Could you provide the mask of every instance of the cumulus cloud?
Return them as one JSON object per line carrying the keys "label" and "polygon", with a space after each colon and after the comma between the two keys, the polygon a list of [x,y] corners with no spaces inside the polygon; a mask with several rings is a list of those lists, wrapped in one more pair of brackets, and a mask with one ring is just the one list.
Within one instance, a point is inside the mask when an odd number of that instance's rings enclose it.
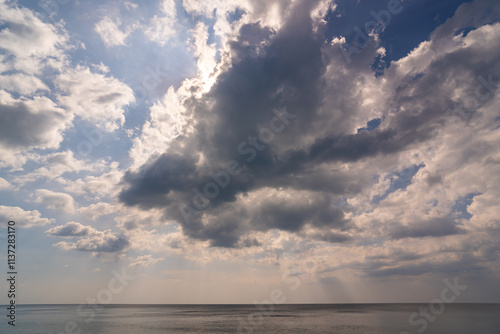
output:
{"label": "cumulus cloud", "polygon": [[[30,11],[0,0],[2,22],[0,66],[0,140],[1,166],[20,166],[30,158],[29,171],[0,180],[0,190],[46,182],[39,191],[33,191],[35,201],[51,209],[78,214],[91,220],[114,220],[122,234],[72,222],[47,230],[47,235],[66,239],[54,245],[65,250],[117,253],[130,249],[159,254],[175,254],[197,262],[242,260],[277,266],[300,275],[294,264],[311,256],[318,261],[313,277],[331,283],[337,276],[377,278],[424,275],[428,273],[464,273],[465,266],[475,273],[498,272],[498,203],[499,141],[500,23],[500,5],[492,1],[478,0],[461,4],[456,13],[407,55],[374,73],[374,60],[392,52],[381,45],[381,36],[371,35],[367,46],[346,61],[343,35],[325,41],[325,15],[336,5],[329,1],[184,1],[162,0],[157,14],[142,26],[146,38],[163,47],[181,35],[196,61],[196,76],[168,89],[163,97],[143,107],[150,113],[141,126],[126,131],[132,138],[127,161],[79,160],[63,142],[74,121],[82,119],[110,132],[124,126],[128,107],[136,100],[129,86],[114,76],[115,66],[82,63],[72,68],[63,24],[44,24]],[[127,45],[132,30],[108,14],[94,27],[107,47]],[[37,211],[26,211],[17,207],[0,207],[4,219],[22,220],[30,226],[51,223]],[[130,259],[130,266],[149,266],[164,259],[149,254]],[[48,190],[54,182],[69,194]],[[179,35],[176,31],[187,22],[196,22]],[[76,205],[72,196],[88,200],[84,206]],[[129,1],[123,5],[131,12],[139,7]],[[36,27],[34,35],[25,34]],[[54,75],[41,76],[46,70]]]}
{"label": "cumulus cloud", "polygon": [[[392,63],[382,76],[375,76],[369,65],[381,54],[380,41],[372,35],[369,45],[348,64],[341,47],[343,36],[336,38],[330,44],[324,43],[319,17],[328,9],[329,3],[280,3],[275,25],[252,21],[249,13],[228,44],[228,54],[205,94],[203,82],[191,81],[193,94],[182,99],[182,112],[188,126],[165,144],[165,152],[142,150],[141,167],[128,171],[123,178],[124,186],[119,198],[126,206],[136,206],[144,210],[164,210],[166,219],[178,222],[184,236],[207,245],[237,249],[253,245],[264,245],[266,241],[249,235],[278,231],[302,238],[328,241],[347,251],[342,245],[356,241],[379,238],[399,251],[424,261],[430,253],[418,252],[418,246],[444,254],[470,236],[481,232],[474,227],[478,219],[453,219],[458,200],[469,193],[492,194],[486,182],[497,174],[495,162],[498,133],[492,125],[498,116],[491,107],[497,103],[495,83],[482,87],[478,76],[497,78],[499,24],[491,23],[499,14],[499,6],[485,0],[461,5],[454,17],[436,30],[428,41],[422,43],[405,57]],[[363,254],[377,248],[363,247],[352,261],[353,268],[374,273],[391,265],[397,267],[395,258],[374,267],[356,266]],[[186,0],[182,5],[189,12],[210,16],[210,3],[202,7]],[[479,215],[478,208],[487,195],[476,196],[466,211]],[[476,91],[485,99],[476,98],[467,119],[458,114],[468,106]],[[199,42],[203,40],[204,25],[198,25],[196,33]],[[410,248],[397,242],[409,239],[416,245]],[[449,244],[439,246],[439,240],[448,240]],[[433,267],[416,266],[423,272]],[[473,27],[467,34],[457,32]],[[494,217],[493,210],[483,216]],[[134,156],[140,156],[134,147]],[[199,50],[206,46],[200,42]]]}
{"label": "cumulus cloud", "polygon": [[424,221],[418,221],[409,226],[401,226],[403,225],[396,226],[391,234],[392,238],[416,238],[427,237],[431,236],[438,237],[449,235],[465,233],[464,229],[459,227],[452,218],[446,217],[441,217],[439,218],[431,219]]}
{"label": "cumulus cloud", "polygon": [[97,220],[100,216],[107,215],[111,214],[117,211],[117,208],[113,205],[109,203],[103,202],[98,202],[100,203],[92,204],[87,207],[83,207],[78,209],[78,212],[84,216],[87,217],[92,220]]}
{"label": "cumulus cloud", "polygon": [[54,245],[65,250],[73,250],[95,252],[100,252],[111,253],[120,252],[126,249],[128,245],[128,241],[122,236],[116,236],[112,234],[108,233],[103,233],[102,235],[98,235],[92,236],[88,238],[82,239],[74,243],[70,242],[59,242]]}
{"label": "cumulus cloud", "polygon": [[8,75],[0,75],[0,85],[5,91],[10,92],[15,92],[24,95],[31,95],[40,90],[48,91],[49,89],[47,85],[43,83],[40,79],[36,77],[31,75],[27,75],[20,73]]}
{"label": "cumulus cloud", "polygon": [[12,97],[9,93],[0,90],[0,109],[2,121],[0,127],[0,151],[2,154],[1,163],[3,166],[19,164],[16,161],[18,154],[35,148],[44,149],[57,149],[63,138],[63,133],[70,125],[73,118],[72,115],[59,108],[54,102],[47,98],[42,96],[38,96],[31,99],[17,99]]}
{"label": "cumulus cloud", "polygon": [[183,114],[185,111],[182,102],[182,92],[176,91],[171,86],[162,99],[154,104],[150,108],[150,119],[146,121],[142,127],[141,135],[133,139],[133,145],[129,153],[134,163],[134,168],[138,168],[153,156],[162,154],[168,148],[170,143],[173,139],[181,134],[182,128],[186,125],[186,120]]}
{"label": "cumulus cloud", "polygon": [[104,164],[96,164],[101,168],[96,175],[90,175],[79,178],[67,179],[69,178],[58,178],[57,181],[63,185],[64,189],[68,192],[80,195],[85,195],[94,200],[99,200],[103,197],[112,197],[121,190],[119,184],[124,172],[118,168],[119,162],[113,162],[108,165]]}
{"label": "cumulus cloud", "polygon": [[63,62],[63,50],[67,48],[68,38],[66,32],[59,27],[51,24],[42,22],[32,11],[26,8],[19,8],[16,3],[13,3],[2,0],[0,3],[0,19],[5,27],[0,33],[0,48],[8,51],[14,56],[12,61],[8,62],[11,66],[27,74],[35,74],[41,72],[44,67],[43,60],[48,56]]}
{"label": "cumulus cloud", "polygon": [[72,127],[75,116],[98,124],[102,129],[113,131],[124,123],[124,108],[135,100],[132,90],[128,86],[111,76],[92,72],[88,66],[82,65],[72,68],[68,50],[76,48],[71,42],[63,22],[44,23],[29,9],[20,7],[14,2],[0,1],[0,18],[4,26],[0,33],[0,47],[3,51],[0,68],[0,113],[2,128],[0,138],[0,166],[20,169],[26,161],[33,159],[35,149],[58,149],[67,129]]}
{"label": "cumulus cloud", "polygon": [[36,210],[27,211],[19,207],[11,206],[6,206],[0,205],[0,219],[5,222],[10,221],[15,221],[17,226],[19,226],[27,228],[35,226],[41,226],[55,222],[53,219],[46,218],[42,218],[40,211]]}
{"label": "cumulus cloud", "polygon": [[115,78],[98,73],[91,72],[89,68],[79,66],[73,69],[69,69],[65,72],[60,74],[55,81],[56,85],[64,94],[58,96],[58,101],[72,113],[86,120],[96,123],[100,127],[108,131],[112,131],[123,125],[125,120],[124,115],[124,107],[135,101],[133,91],[125,84]]}
{"label": "cumulus cloud", "polygon": [[158,45],[163,46],[167,44],[171,37],[173,37],[176,33],[175,26],[177,22],[177,14],[176,5],[174,0],[162,0],[160,3],[160,15],[156,15],[152,18],[147,27],[145,27],[144,34],[152,41],[156,42]]}
{"label": "cumulus cloud", "polygon": [[89,226],[83,225],[77,222],[69,222],[64,225],[58,226],[53,228],[46,231],[46,233],[52,236],[61,237],[67,237],[71,238],[74,237],[84,237],[92,235],[97,233],[97,230]]}
{"label": "cumulus cloud", "polygon": [[33,182],[40,179],[48,179],[61,180],[61,177],[71,172],[78,173],[85,171],[90,171],[97,172],[103,170],[106,164],[100,161],[91,162],[77,159],[72,151],[67,150],[65,151],[47,154],[34,160],[41,165],[41,167],[13,178],[13,182],[23,185],[29,182]]}
{"label": "cumulus cloud", "polygon": [[44,204],[47,208],[63,212],[71,213],[75,213],[75,206],[73,197],[71,195],[64,193],[55,192],[45,189],[37,189],[36,194],[35,202]]}
{"label": "cumulus cloud", "polygon": [[55,227],[45,232],[54,237],[77,238],[78,240],[74,242],[62,241],[55,244],[55,246],[65,250],[72,250],[96,252],[113,253],[120,252],[126,249],[129,245],[128,239],[121,235],[115,235],[109,230],[103,231],[99,231],[90,226],[86,226],[76,222],[69,222],[64,225]]}
{"label": "cumulus cloud", "polygon": [[[290,15],[288,23],[275,36],[269,29],[257,23],[243,26],[237,40],[232,43],[231,50],[234,56],[232,67],[220,74],[210,92],[190,108],[196,124],[194,134],[183,140],[177,140],[170,144],[169,151],[150,163],[144,165],[139,173],[129,172],[124,179],[130,187],[121,193],[121,200],[128,205],[139,205],[146,208],[162,206],[167,207],[170,215],[178,220],[186,234],[204,240],[212,240],[213,245],[231,246],[238,242],[240,234],[249,230],[240,223],[241,219],[217,219],[216,210],[223,206],[226,210],[237,198],[238,194],[251,192],[270,185],[277,188],[290,187],[291,175],[313,180],[307,171],[314,166],[307,161],[318,163],[329,160],[311,149],[312,153],[290,152],[285,145],[300,147],[305,145],[284,132],[299,133],[315,132],[314,123],[323,98],[322,83],[326,68],[322,53],[322,39],[312,31],[312,24],[309,12],[311,8],[298,3]],[[339,228],[342,224],[336,225],[335,220],[343,221],[341,209],[331,207],[332,198],[304,211],[304,215],[287,214],[282,202],[263,204],[262,213],[257,211],[249,213],[251,229],[264,229],[280,228],[299,232],[307,222],[315,226],[328,225],[324,220]],[[210,172],[226,169],[226,163],[233,160],[243,168],[241,174],[233,178],[226,188],[208,204],[209,210],[190,215],[189,222],[184,220],[176,202],[192,205],[193,189],[203,189],[206,184],[214,182]],[[252,148],[252,137],[258,138],[260,129],[265,126],[281,130],[273,136],[277,138],[268,145],[257,144]],[[354,140],[346,139],[342,144],[347,146],[338,150],[349,152],[352,145],[360,146],[374,139],[379,134],[362,134]],[[397,142],[397,138],[392,139],[392,135],[380,134],[381,142],[387,137]],[[273,216],[264,222],[257,217]],[[215,214],[215,219],[208,218]]]}

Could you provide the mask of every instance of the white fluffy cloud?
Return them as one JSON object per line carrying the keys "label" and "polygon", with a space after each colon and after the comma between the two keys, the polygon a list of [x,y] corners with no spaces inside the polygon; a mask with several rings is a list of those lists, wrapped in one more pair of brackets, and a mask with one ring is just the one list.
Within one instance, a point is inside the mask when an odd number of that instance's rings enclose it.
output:
{"label": "white fluffy cloud", "polygon": [[112,131],[123,125],[125,120],[124,115],[124,107],[135,101],[132,89],[125,84],[110,76],[91,72],[89,68],[79,66],[73,69],[69,69],[57,77],[55,81],[57,87],[65,94],[58,96],[58,101],[72,113],[86,120],[97,123],[98,126],[108,131]]}
{"label": "white fluffy cloud", "polygon": [[160,154],[166,151],[170,143],[173,139],[181,134],[182,129],[186,124],[186,120],[183,114],[185,109],[182,103],[182,92],[178,91],[176,92],[173,87],[170,87],[162,99],[150,107],[150,119],[146,121],[142,128],[141,136],[134,138],[132,148],[128,152],[134,163],[134,167],[139,167],[148,160],[151,156]]}
{"label": "white fluffy cloud", "polygon": [[78,209],[78,213],[82,214],[83,216],[88,218],[94,221],[98,219],[100,216],[107,215],[114,213],[119,210],[118,209],[118,208],[112,204],[105,202],[98,202],[100,203],[92,204],[87,207],[83,207]]}
{"label": "white fluffy cloud", "polygon": [[121,45],[125,45],[125,42],[130,33],[130,30],[123,31],[118,27],[122,24],[118,18],[116,24],[110,17],[106,16],[100,21],[95,25],[95,31],[99,34],[103,41],[106,46],[109,47]]}
{"label": "white fluffy cloud", "polygon": [[40,73],[43,68],[42,61],[47,57],[51,57],[62,60],[63,56],[63,49],[67,47],[68,37],[64,31],[54,25],[42,22],[31,10],[24,8],[20,8],[14,3],[0,0],[0,19],[6,28],[0,31],[0,48],[7,50],[15,57],[9,65],[28,74]]}
{"label": "white fluffy cloud", "polygon": [[71,195],[64,193],[55,192],[45,189],[39,189],[36,191],[36,195],[35,202],[44,204],[48,208],[54,210],[70,213],[75,213],[75,205],[73,197]]}
{"label": "white fluffy cloud", "polygon": [[[0,167],[13,167],[18,170],[27,161],[36,157],[33,150],[42,149],[57,149],[64,138],[65,131],[71,127],[75,116],[97,124],[107,131],[113,131],[124,123],[124,108],[135,100],[132,90],[128,86],[111,76],[95,73],[85,66],[70,67],[71,59],[67,52],[71,48],[70,39],[63,22],[44,23],[30,9],[18,7],[15,2],[0,1],[0,17],[5,27],[0,32],[0,48],[6,53],[0,57],[0,106],[2,121],[0,140]],[[48,77],[44,71],[55,72]]]}
{"label": "white fluffy cloud", "polygon": [[156,15],[152,18],[147,27],[145,27],[144,34],[152,41],[156,42],[158,45],[163,46],[167,44],[168,42],[176,33],[177,14],[176,5],[174,0],[162,0],[160,4],[160,15]]}
{"label": "white fluffy cloud", "polygon": [[120,189],[119,183],[124,174],[123,170],[118,169],[118,162],[112,162],[111,164],[102,170],[96,175],[91,175],[80,178],[68,179],[62,178],[58,178],[57,181],[62,184],[65,190],[71,193],[79,195],[85,195],[94,200],[101,200],[101,197],[112,198]]}
{"label": "white fluffy cloud", "polygon": [[8,92],[13,92],[18,93],[22,95],[31,95],[40,90],[48,91],[49,87],[38,78],[32,75],[28,75],[20,73],[15,74],[7,75],[0,75],[0,87],[1,87]]}
{"label": "white fluffy cloud", "polygon": [[99,172],[105,169],[106,164],[102,161],[91,162],[75,158],[73,152],[69,150],[52,153],[33,159],[42,166],[33,171],[14,177],[12,182],[24,185],[29,182],[32,182],[41,179],[49,179],[58,180],[67,173],[73,172],[77,173],[85,171]]}
{"label": "white fluffy cloud", "polygon": [[11,206],[6,206],[0,205],[0,220],[5,222],[10,221],[15,221],[18,226],[26,228],[36,226],[41,226],[52,223],[55,221],[53,219],[43,218],[41,217],[41,213],[37,210],[27,211],[19,207]]}

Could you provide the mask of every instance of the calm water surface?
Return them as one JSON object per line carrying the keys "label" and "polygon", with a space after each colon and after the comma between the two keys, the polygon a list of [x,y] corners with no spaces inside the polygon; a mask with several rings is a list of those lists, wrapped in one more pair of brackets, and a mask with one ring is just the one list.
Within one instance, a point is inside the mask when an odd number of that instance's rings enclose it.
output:
{"label": "calm water surface", "polygon": [[261,311],[252,305],[107,305],[91,314],[88,309],[84,309],[78,314],[77,309],[78,305],[30,305],[18,306],[17,311],[16,327],[8,326],[5,314],[0,325],[0,333],[59,334],[94,333],[117,334],[196,333],[245,333],[280,334],[309,333],[398,334],[404,331],[412,334],[423,328],[426,322],[427,328],[421,333],[432,334],[452,333],[457,334],[500,334],[500,304],[447,304],[444,312],[431,321],[426,321],[421,315],[413,319],[418,323],[413,326],[409,323],[409,316],[421,307],[428,307],[428,304],[324,304],[320,305],[275,305],[272,312]]}

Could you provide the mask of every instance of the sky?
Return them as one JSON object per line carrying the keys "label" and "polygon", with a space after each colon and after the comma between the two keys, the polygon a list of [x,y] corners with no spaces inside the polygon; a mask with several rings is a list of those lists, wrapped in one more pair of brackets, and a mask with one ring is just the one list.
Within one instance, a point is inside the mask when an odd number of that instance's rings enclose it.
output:
{"label": "sky", "polygon": [[[456,0],[225,0],[86,1],[70,0],[28,1],[0,0],[0,195],[1,249],[7,249],[7,221],[16,221],[18,303],[84,303],[110,289],[112,303],[251,303],[268,300],[277,289],[289,303],[429,302],[439,297],[446,280],[467,286],[457,302],[500,302],[500,149],[500,98],[496,91],[500,80],[500,2],[493,0],[460,1]],[[110,288],[115,276],[132,277],[122,289]],[[7,272],[7,252],[1,251],[0,265]],[[0,304],[8,303],[7,294],[0,294]]]}

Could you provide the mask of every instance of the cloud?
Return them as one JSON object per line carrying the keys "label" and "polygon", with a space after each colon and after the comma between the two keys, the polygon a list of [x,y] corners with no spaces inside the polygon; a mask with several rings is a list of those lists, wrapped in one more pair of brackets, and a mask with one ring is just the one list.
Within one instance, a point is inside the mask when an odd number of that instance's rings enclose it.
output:
{"label": "cloud", "polygon": [[47,85],[43,83],[40,79],[34,76],[22,74],[23,73],[15,73],[17,74],[5,75],[0,75],[0,85],[5,91],[13,93],[18,93],[22,95],[31,95],[40,90],[48,91],[49,89]]}
{"label": "cloud", "polygon": [[2,122],[0,141],[0,166],[19,168],[27,161],[34,158],[36,149],[58,149],[66,130],[71,128],[75,116],[96,123],[107,131],[112,131],[124,123],[123,108],[135,101],[132,90],[126,85],[111,76],[91,72],[89,68],[81,65],[71,69],[68,51],[75,47],[70,44],[70,40],[62,22],[54,24],[44,23],[30,9],[18,7],[15,2],[0,2],[1,13],[0,17],[5,26],[0,33],[1,48],[5,51],[1,58],[0,93],[0,115]]}
{"label": "cloud", "polygon": [[[470,229],[447,218],[456,197],[464,196],[464,186],[444,198],[438,193],[450,180],[427,175],[441,175],[434,161],[456,136],[456,125],[449,116],[449,110],[465,104],[462,92],[474,93],[479,73],[492,73],[498,62],[497,31],[500,27],[477,13],[485,11],[478,2],[458,10],[457,15],[473,16],[475,20],[455,19],[447,22],[405,58],[393,62],[382,77],[375,76],[369,66],[379,53],[380,41],[372,39],[361,55],[348,65],[338,43],[325,44],[321,30],[309,14],[318,7],[310,3],[293,3],[281,17],[278,29],[272,29],[262,23],[250,22],[242,24],[229,44],[228,55],[220,63],[228,64],[215,76],[209,90],[201,95],[205,82],[198,82],[182,100],[183,116],[189,126],[180,130],[180,135],[168,140],[164,154],[150,155],[143,149],[140,161],[144,164],[126,173],[119,198],[126,206],[137,206],[145,210],[164,209],[167,218],[177,221],[187,237],[221,247],[238,247],[248,233],[279,230],[310,238],[342,243],[377,236],[387,239],[449,237],[470,233]],[[401,186],[392,185],[391,176],[407,169],[415,172]],[[493,114],[488,108],[492,100],[480,100],[475,112],[490,119]],[[196,31],[200,51],[204,46],[204,25],[199,25]],[[485,133],[483,145],[492,154],[490,146],[497,134]],[[466,35],[454,34],[469,23],[478,27]],[[230,163],[237,164],[239,172],[232,176],[226,171]],[[409,214],[407,210],[408,200],[413,204],[417,213]],[[488,123],[477,116],[476,130]],[[465,156],[461,165],[465,166],[474,160]],[[271,124],[281,129],[270,134]],[[424,156],[421,147],[434,156]],[[428,191],[434,183],[436,192]],[[490,169],[485,175],[493,175]]]}
{"label": "cloud", "polygon": [[198,22],[195,28],[191,32],[193,39],[191,46],[194,55],[197,59],[198,77],[197,79],[200,80],[203,85],[203,93],[207,92],[216,80],[216,76],[215,72],[217,63],[215,58],[217,52],[216,43],[208,45],[209,37],[208,27],[202,22]]}
{"label": "cloud", "polygon": [[50,153],[36,159],[36,162],[42,166],[34,170],[15,177],[13,177],[13,181],[22,185],[24,185],[29,182],[33,182],[37,180],[45,178],[45,179],[49,178],[55,180],[61,180],[60,177],[72,172],[77,173],[84,171],[91,171],[95,172],[102,171],[105,167],[105,163],[101,161],[90,162],[86,160],[75,159],[73,151],[68,150],[60,152]]}
{"label": "cloud", "polygon": [[45,57],[53,57],[53,61],[47,64],[55,64],[63,60],[63,50],[68,47],[68,37],[66,32],[60,27],[47,23],[42,22],[32,11],[26,8],[19,8],[16,3],[4,1],[0,1],[0,19],[5,27],[0,33],[0,48],[9,51],[14,57],[10,64],[15,68],[27,74],[33,74],[40,73],[45,66],[42,61]]}
{"label": "cloud", "polygon": [[94,252],[114,253],[123,251],[127,248],[129,244],[127,239],[122,236],[116,236],[112,234],[108,233],[104,233],[101,235],[95,235],[88,238],[82,239],[74,243],[70,242],[59,242],[54,245],[65,250],[72,250]]}
{"label": "cloud", "polygon": [[[155,161],[154,165],[144,167],[140,174],[129,172],[128,171],[123,180],[129,184],[129,190],[120,194],[120,200],[129,205],[136,204],[140,204],[146,207],[153,207],[159,205],[167,200],[164,196],[169,194],[173,190],[188,190],[190,181],[194,179],[197,175],[193,175],[196,171],[195,166],[196,160],[190,158],[172,154],[170,155],[164,154]],[[144,198],[146,200],[140,201]]]}
{"label": "cloud", "polygon": [[133,168],[137,168],[144,164],[151,156],[159,155],[166,151],[172,140],[181,134],[181,132],[187,121],[184,116],[185,108],[181,102],[182,98],[182,93],[170,87],[162,99],[155,103],[150,108],[149,120],[146,121],[142,127],[141,136],[133,139],[133,145],[128,154],[134,162]]}
{"label": "cloud", "polygon": [[10,206],[6,206],[0,205],[0,219],[5,222],[10,221],[15,221],[17,226],[27,228],[35,226],[41,226],[52,223],[55,221],[53,219],[43,218],[42,219],[41,214],[38,210],[26,211],[19,207]]}
{"label": "cloud", "polygon": [[72,119],[72,115],[67,113],[48,98],[41,96],[34,97],[33,99],[16,99],[4,91],[0,91],[0,113],[2,121],[0,127],[0,149],[3,165],[16,165],[17,154],[36,148],[43,149],[57,149],[63,138],[63,132],[70,126]]}
{"label": "cloud", "polygon": [[170,39],[176,34],[176,30],[175,26],[177,22],[177,14],[176,5],[174,0],[162,0],[160,4],[160,8],[161,15],[156,15],[152,18],[147,27],[145,27],[144,33],[150,40],[155,42],[161,46],[165,46]]}
{"label": "cloud", "polygon": [[74,200],[72,196],[68,194],[55,192],[45,189],[38,189],[36,192],[36,197],[35,202],[44,204],[47,208],[63,212],[71,213],[75,213]]}
{"label": "cloud", "polygon": [[68,124],[69,117],[51,101],[44,97],[36,97],[32,100],[17,100],[13,98],[8,94],[4,92],[0,92],[0,100],[3,119],[1,130],[1,142],[5,149],[15,150],[35,147],[38,148],[57,148],[62,139],[61,133]]}
{"label": "cloud", "polygon": [[452,218],[446,217],[439,218],[431,219],[428,220],[415,222],[410,226],[404,226],[400,225],[395,227],[391,233],[391,237],[395,239],[406,238],[410,238],[435,237],[439,237],[448,235],[461,234],[465,233],[464,229],[459,227]]}
{"label": "cloud", "polygon": [[115,78],[98,73],[91,72],[89,68],[79,66],[63,72],[56,78],[55,83],[64,94],[58,96],[58,101],[72,113],[88,121],[97,123],[99,127],[107,131],[113,131],[123,124],[125,120],[123,113],[126,106],[135,101],[132,89]]}
{"label": "cloud", "polygon": [[152,255],[143,255],[131,260],[132,262],[128,265],[131,267],[136,267],[140,266],[144,267],[152,265],[156,263],[165,260],[162,258],[155,258],[154,259]]}
{"label": "cloud", "polygon": [[9,181],[5,180],[5,179],[0,177],[0,189],[4,189],[3,190],[12,188],[12,186]]}
{"label": "cloud", "polygon": [[98,219],[100,216],[107,215],[117,212],[117,208],[113,205],[109,203],[103,202],[98,202],[100,203],[92,204],[87,207],[83,207],[78,209],[78,213],[82,214],[84,217],[88,217],[90,219],[94,221]]}
{"label": "cloud", "polygon": [[128,1],[127,1],[123,3],[124,5],[127,9],[128,10],[133,10],[138,8],[138,4]]}
{"label": "cloud", "polygon": [[53,245],[66,250],[72,250],[96,252],[113,253],[124,251],[129,245],[127,238],[122,235],[115,235],[109,230],[103,231],[99,231],[90,226],[86,226],[76,222],[69,222],[64,225],[53,228],[45,232],[51,236],[73,238],[78,238],[77,242],[72,242],[62,241]]}
{"label": "cloud", "polygon": [[122,177],[123,177],[124,171],[118,168],[119,164],[118,162],[113,162],[108,165],[104,164],[102,165],[98,163],[97,166],[101,167],[102,169],[98,171],[97,175],[90,175],[79,178],[73,178],[69,179],[65,178],[58,178],[57,181],[63,185],[64,189],[68,192],[80,195],[85,195],[89,197],[89,199],[95,200],[99,200],[103,197],[112,197],[121,190],[119,184]]}
{"label": "cloud", "polygon": [[52,236],[59,237],[84,237],[96,234],[97,230],[89,226],[86,226],[76,222],[69,222],[64,225],[58,226],[53,228],[46,231],[46,233]]}
{"label": "cloud", "polygon": [[104,43],[107,47],[111,47],[121,45],[125,45],[125,41],[129,35],[131,31],[122,32],[119,27],[121,23],[118,18],[116,23],[110,18],[107,16],[100,21],[96,24],[94,29],[100,36]]}
{"label": "cloud", "polygon": [[[17,171],[0,180],[0,188],[17,187],[34,193],[35,200],[50,208],[77,214],[89,219],[113,221],[121,232],[103,231],[73,221],[46,231],[49,236],[66,238],[54,245],[67,250],[114,253],[129,250],[177,256],[197,262],[238,261],[278,266],[283,270],[293,269],[294,264],[311,256],[319,261],[311,279],[327,281],[357,277],[417,277],[431,272],[461,274],[460,264],[481,273],[498,271],[498,189],[499,161],[498,81],[500,45],[499,4],[481,0],[462,4],[454,15],[412,51],[376,75],[371,67],[376,57],[393,52],[382,36],[371,36],[368,45],[348,63],[340,47],[345,41],[344,35],[325,41],[325,33],[329,1],[186,1],[163,1],[155,16],[141,26],[146,38],[161,47],[181,41],[196,59],[197,75],[169,88],[163,97],[138,107],[150,113],[148,118],[133,110],[134,94],[113,66],[92,64],[69,57],[70,42],[62,21],[52,25],[41,22],[29,10],[17,8],[13,2],[0,2],[11,15],[1,15],[7,26],[0,32],[4,54],[0,55],[0,116],[4,125],[0,141],[2,167],[15,166]],[[128,159],[109,163],[108,157],[93,161],[78,159],[67,147],[73,143],[73,122],[93,123],[100,130],[113,131],[124,126],[128,108],[135,113],[126,123],[128,136],[112,155],[129,146]],[[108,47],[135,44],[130,28],[109,13],[94,27]],[[40,224],[54,221],[40,217],[41,213],[8,206],[7,216],[26,217]],[[130,259],[130,266],[147,266],[162,260],[150,254]],[[22,49],[27,40],[21,31],[39,26],[34,44]],[[471,193],[479,194],[461,204],[456,215],[457,203]],[[83,206],[74,204],[73,196],[87,200]],[[133,3],[123,4],[129,10],[143,10]],[[122,140],[123,131],[115,131],[112,135]],[[49,188],[55,183],[64,193]],[[45,188],[34,192],[33,186]]]}
{"label": "cloud", "polygon": [[[240,235],[249,229],[232,219],[211,219],[207,227],[202,221],[215,213],[219,205],[234,203],[238,194],[256,190],[270,183],[277,187],[288,187],[290,179],[286,175],[300,171],[303,167],[295,166],[296,156],[288,157],[285,149],[279,145],[292,137],[285,135],[260,151],[250,163],[246,161],[247,156],[238,155],[239,145],[252,136],[258,134],[261,127],[273,120],[276,126],[289,125],[289,133],[299,132],[310,124],[322,101],[321,83],[326,64],[322,60],[322,42],[320,36],[313,33],[311,21],[306,10],[299,3],[290,15],[288,24],[275,36],[265,27],[255,24],[242,27],[237,41],[232,43],[233,65],[225,72],[221,73],[212,89],[197,105],[190,108],[196,123],[196,133],[184,140],[173,141],[169,147],[169,152],[144,165],[138,173],[128,172],[124,179],[129,187],[120,194],[120,199],[128,205],[139,205],[145,208],[167,206],[171,217],[175,217],[182,226],[184,233],[202,240],[212,240],[213,245],[230,246],[237,243]],[[286,210],[279,210],[280,203],[273,207],[262,208],[263,213],[253,212],[252,228],[263,229],[279,228],[298,231],[309,221],[314,225],[329,224],[321,221],[327,218],[334,227],[336,220],[343,216],[341,210],[319,205],[317,209],[306,210],[305,216],[287,215]],[[209,173],[225,169],[225,165],[232,160],[237,161],[244,169],[243,173],[232,179],[229,185],[215,198],[210,202],[210,207],[206,212],[191,217],[193,221],[187,222],[183,220],[176,205],[180,202],[192,206],[193,189],[200,189],[213,180]],[[274,217],[258,225],[259,217],[264,217],[267,212]],[[201,164],[201,160],[212,165],[209,169]],[[286,119],[283,113],[294,116]],[[277,114],[274,110],[287,110]],[[301,119],[292,121],[297,116]],[[197,116],[203,114],[203,119]]]}

